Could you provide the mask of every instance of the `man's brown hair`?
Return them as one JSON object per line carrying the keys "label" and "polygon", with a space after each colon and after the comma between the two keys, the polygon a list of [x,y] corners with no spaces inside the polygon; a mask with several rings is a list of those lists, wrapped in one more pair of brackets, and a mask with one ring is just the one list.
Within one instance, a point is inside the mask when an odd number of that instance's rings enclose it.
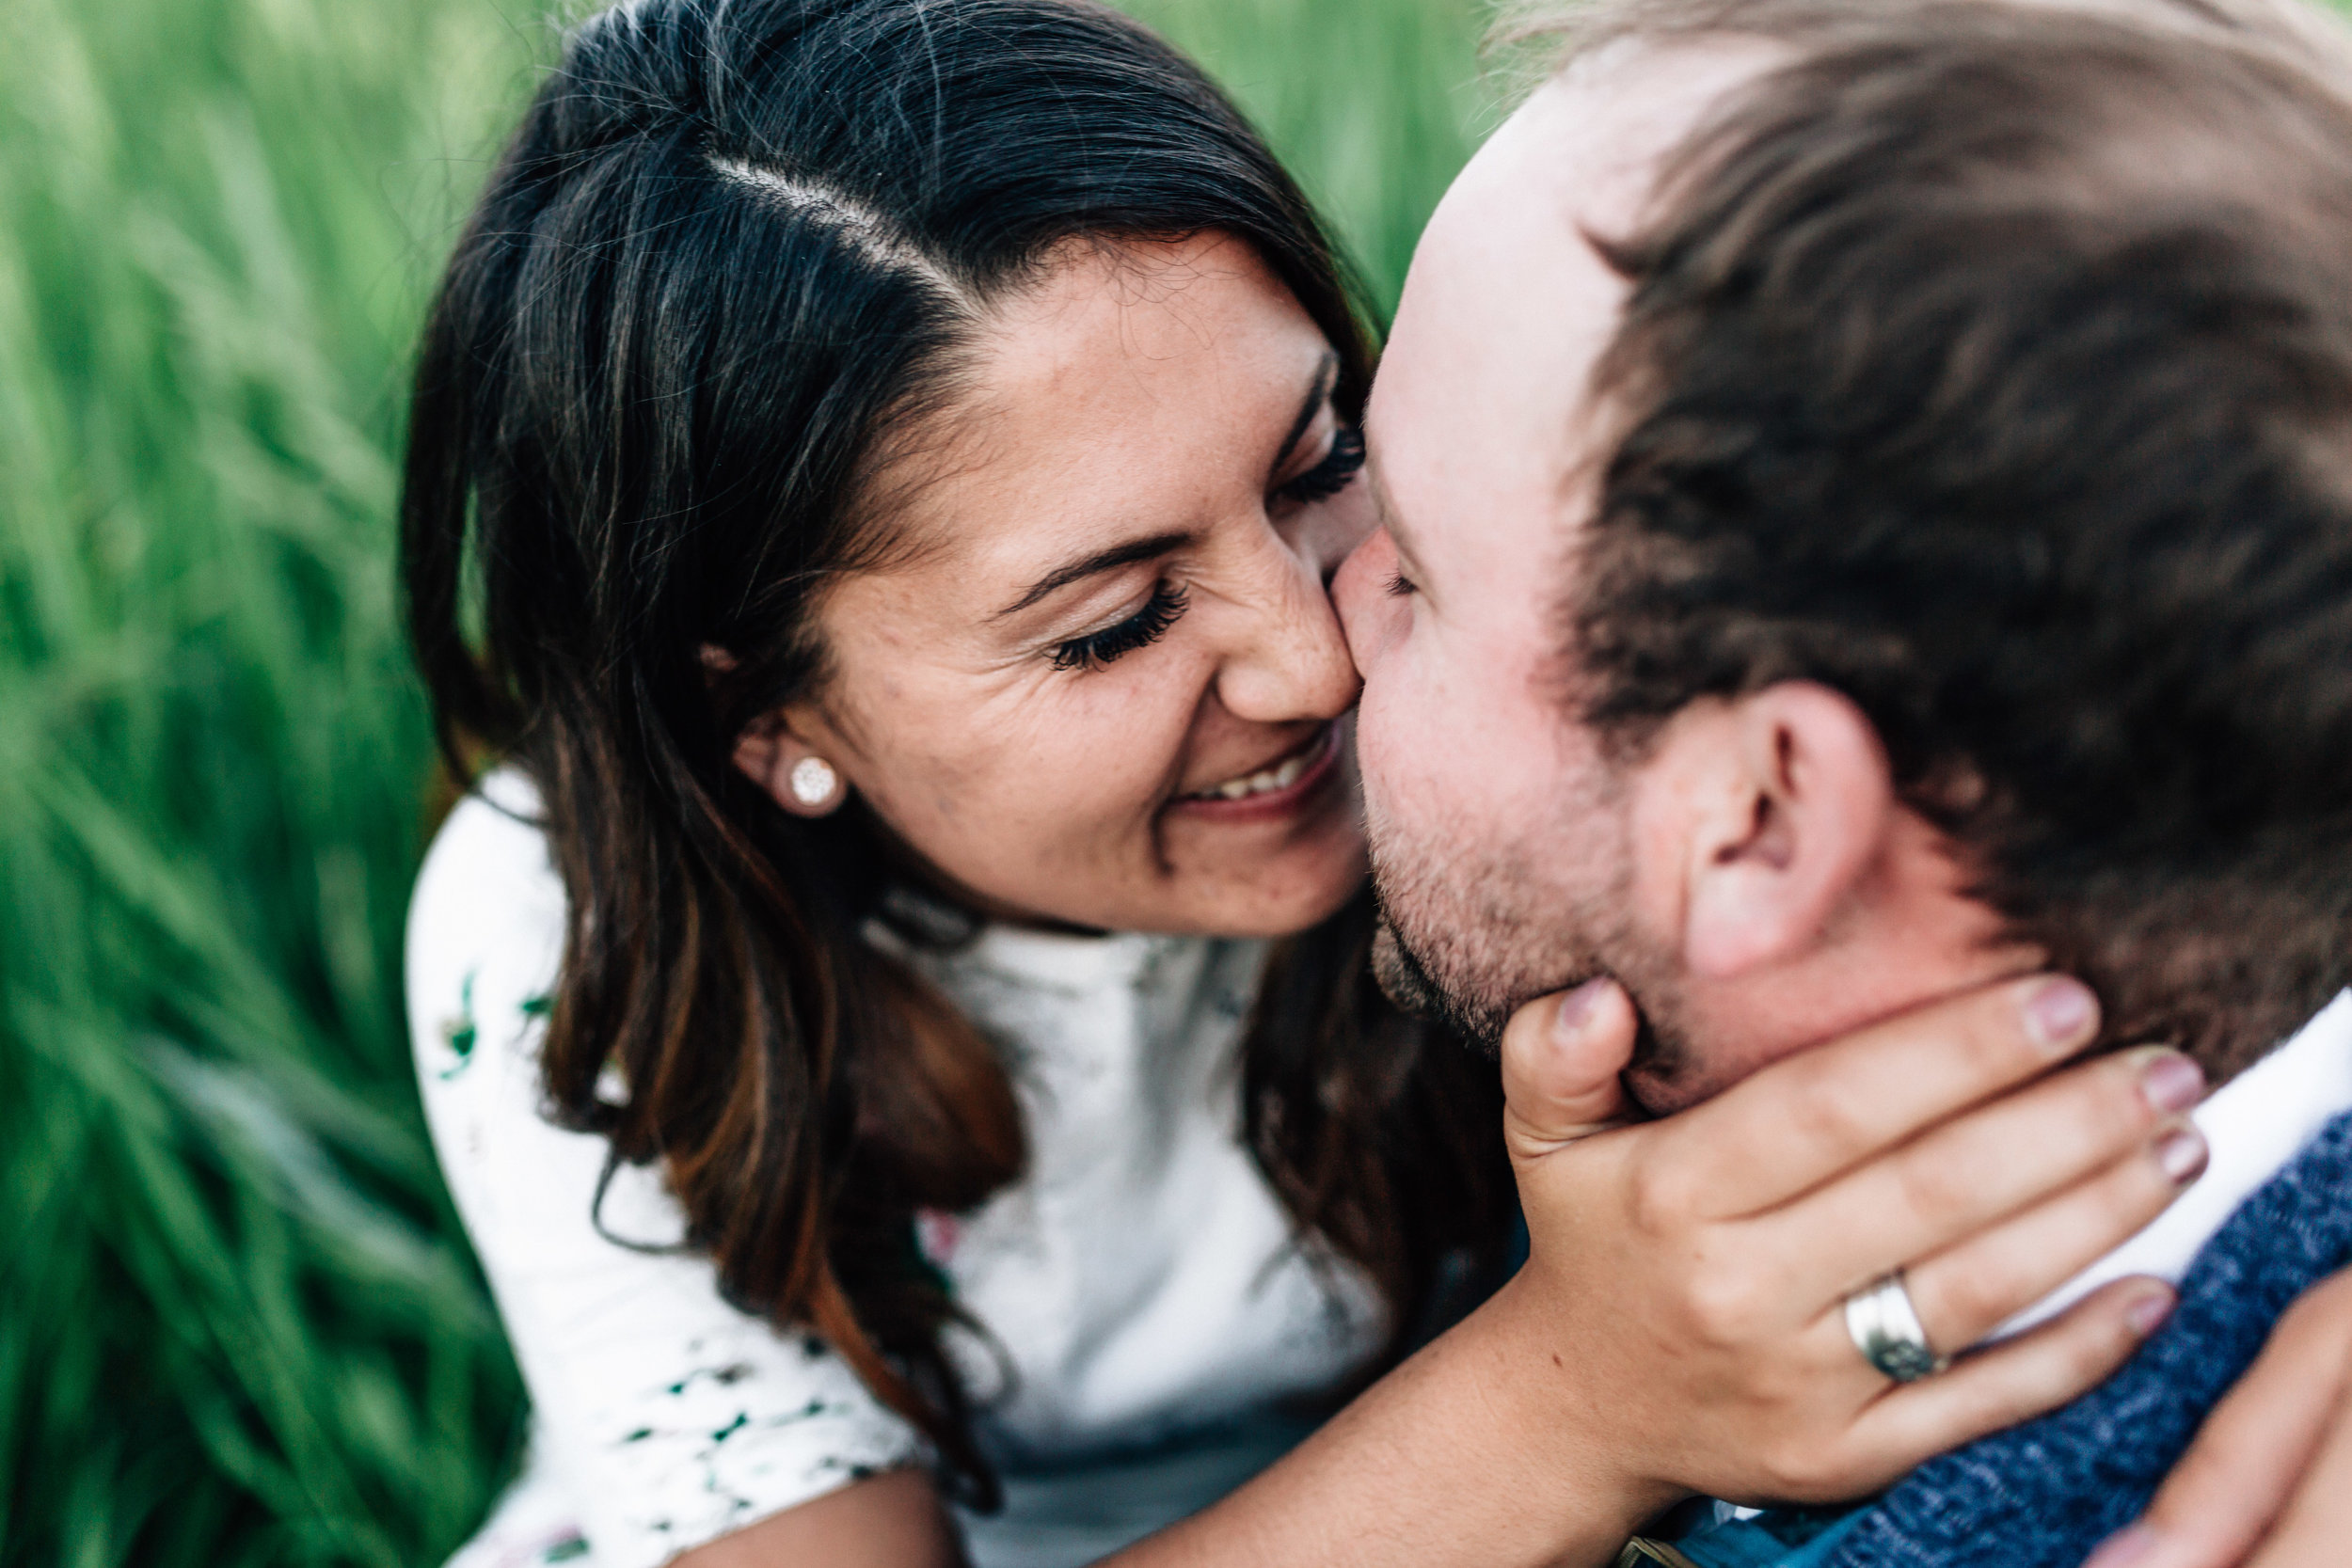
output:
{"label": "man's brown hair", "polygon": [[1566,625],[1593,719],[1629,749],[1687,703],[1807,678],[1851,695],[1882,735],[1905,800],[1954,836],[1992,906],[2102,992],[2116,1039],[2176,1039],[2223,1076],[2243,1068],[2352,979],[2352,103],[2320,25],[2254,0],[2148,0],[2142,5],[1638,0],[1602,14],[1601,33],[1751,32],[1788,42],[1790,57],[1725,104],[1672,161],[1640,231],[1604,238],[1632,293],[1595,391],[1624,435],[1608,457]]}

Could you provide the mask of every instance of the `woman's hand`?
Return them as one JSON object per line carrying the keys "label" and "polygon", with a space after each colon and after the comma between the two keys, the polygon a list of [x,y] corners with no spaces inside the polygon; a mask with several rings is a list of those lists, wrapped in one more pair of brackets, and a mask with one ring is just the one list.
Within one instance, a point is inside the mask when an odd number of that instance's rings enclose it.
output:
{"label": "woman's hand", "polygon": [[1932,1454],[2064,1402],[2117,1367],[2169,1309],[2170,1289],[2150,1278],[2118,1281],[2046,1325],[1900,1387],[1864,1362],[1844,1326],[1843,1298],[1899,1266],[1933,1346],[1958,1352],[2070,1277],[2150,1221],[2203,1168],[2203,1144],[2184,1115],[2202,1091],[2195,1066],[2172,1052],[2127,1052],[2053,1070],[2096,1034],[2096,1001],[2074,980],[2042,976],[1989,987],[1772,1065],[1710,1101],[1661,1121],[1612,1127],[1627,1111],[1616,1082],[1630,1054],[1636,1020],[1622,991],[1607,981],[1523,1008],[1504,1037],[1507,1131],[1532,1239],[1531,1263],[1488,1307],[1519,1351],[1534,1422],[1548,1404],[1565,1459],[1590,1464],[1597,1444],[1633,1507],[1655,1508],[1692,1491],[1740,1500],[1829,1501],[1872,1492]]}
{"label": "woman's hand", "polygon": [[2190,1451],[2172,1472],[2142,1520],[2106,1544],[2086,1568],[2332,1568],[2343,1561],[2352,1531],[2352,1270],[2314,1286],[2280,1319],[2259,1359],[2206,1421]]}
{"label": "woman's hand", "polygon": [[2063,1402],[2120,1365],[2170,1307],[2169,1288],[2146,1279],[2115,1283],[2047,1325],[1902,1388],[1863,1362],[1842,1323],[1843,1296],[1900,1265],[1935,1344],[1963,1348],[2118,1243],[2160,1211],[2201,1166],[2203,1147],[2183,1115],[2202,1085],[2193,1067],[2172,1053],[2126,1053],[2058,1069],[2096,1033],[2096,1004],[2076,982],[2042,976],[1975,991],[1772,1065],[1708,1103],[1661,1121],[1628,1126],[1616,1083],[1636,1037],[1631,1006],[1613,984],[1529,1005],[1504,1037],[1507,1132],[1533,1242],[1531,1262],[1487,1304],[1376,1385],[1291,1455],[1225,1502],[1113,1559],[1119,1568],[1327,1564],[1359,1568],[1512,1568],[1607,1562],[1645,1518],[1693,1491],[1740,1499],[1832,1500],[1875,1490],[1931,1454]]}

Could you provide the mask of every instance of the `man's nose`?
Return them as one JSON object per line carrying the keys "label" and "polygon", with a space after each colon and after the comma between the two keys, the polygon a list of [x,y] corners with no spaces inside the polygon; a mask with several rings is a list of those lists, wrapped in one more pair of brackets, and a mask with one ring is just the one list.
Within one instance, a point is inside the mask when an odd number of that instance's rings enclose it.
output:
{"label": "man's nose", "polygon": [[1379,529],[1370,534],[1345,558],[1332,582],[1331,598],[1354,661],[1359,671],[1369,671],[1372,653],[1374,622],[1385,600],[1385,583],[1395,575],[1395,549],[1387,530]]}

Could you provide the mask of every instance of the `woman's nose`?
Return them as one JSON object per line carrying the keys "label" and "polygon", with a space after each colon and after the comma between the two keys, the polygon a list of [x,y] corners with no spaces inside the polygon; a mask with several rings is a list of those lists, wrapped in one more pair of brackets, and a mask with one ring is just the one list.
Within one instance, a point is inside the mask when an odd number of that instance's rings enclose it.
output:
{"label": "woman's nose", "polygon": [[1265,567],[1268,581],[1253,600],[1247,634],[1239,639],[1218,674],[1218,695],[1224,706],[1237,717],[1260,722],[1279,722],[1335,718],[1352,706],[1359,688],[1354,662],[1318,563],[1279,549]]}

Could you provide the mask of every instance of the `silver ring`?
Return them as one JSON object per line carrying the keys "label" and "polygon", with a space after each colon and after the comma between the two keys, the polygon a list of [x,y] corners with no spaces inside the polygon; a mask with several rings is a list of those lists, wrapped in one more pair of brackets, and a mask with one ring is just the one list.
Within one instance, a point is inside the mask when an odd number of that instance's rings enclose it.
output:
{"label": "silver ring", "polygon": [[1848,1331],[1858,1351],[1872,1367],[1897,1383],[1912,1383],[1944,1370],[1950,1363],[1932,1349],[1905,1284],[1903,1272],[1899,1269],[1845,1298],[1844,1314]]}

